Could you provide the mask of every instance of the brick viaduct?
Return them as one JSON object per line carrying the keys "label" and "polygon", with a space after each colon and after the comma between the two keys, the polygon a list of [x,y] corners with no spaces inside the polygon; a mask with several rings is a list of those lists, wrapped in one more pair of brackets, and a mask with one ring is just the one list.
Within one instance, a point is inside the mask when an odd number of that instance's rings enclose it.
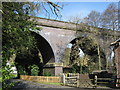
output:
{"label": "brick viaduct", "polygon": [[[101,44],[103,42],[104,42],[111,44],[109,43],[113,41],[115,40],[111,38],[112,34],[111,31],[109,31],[105,32],[105,31],[94,27],[86,26],[83,24],[84,25],[79,25],[72,23],[71,23],[60,21],[48,19],[42,18],[34,17],[30,19],[32,20],[34,19],[37,23],[37,27],[38,27],[42,28],[39,30],[35,30],[35,31],[37,34],[38,42],[42,42],[40,43],[39,44],[40,48],[40,52],[41,52],[44,63],[44,65],[47,63],[54,63],[54,71],[55,75],[59,75],[58,74],[63,72],[62,66],[63,67],[62,63],[63,63],[62,59],[64,55],[64,52],[67,47],[67,46],[70,42],[76,38],[81,37],[88,37],[90,36],[102,42],[98,43]],[[107,33],[110,37],[109,41],[111,41],[109,42],[106,42],[104,39],[103,41],[103,37],[99,36],[103,33]],[[116,35],[114,36],[119,37],[120,33],[120,32],[118,32],[114,34]],[[98,32],[95,30],[99,30],[99,32]],[[101,46],[102,48],[102,45]]]}

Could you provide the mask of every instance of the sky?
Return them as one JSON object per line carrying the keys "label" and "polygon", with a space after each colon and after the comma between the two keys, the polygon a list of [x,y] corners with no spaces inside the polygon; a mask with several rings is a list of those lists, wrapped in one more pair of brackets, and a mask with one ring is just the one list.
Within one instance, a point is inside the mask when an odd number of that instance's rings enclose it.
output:
{"label": "sky", "polygon": [[62,19],[65,19],[72,16],[80,16],[82,18],[86,16],[91,12],[89,11],[95,10],[101,12],[102,12],[106,9],[104,8],[108,8],[106,7],[111,3],[109,2],[68,2],[64,3],[67,4],[63,9],[61,13],[63,17]]}
{"label": "sky", "polygon": [[64,6],[63,8],[60,12],[62,16],[61,18],[56,18],[56,16],[54,15],[52,15],[49,17],[44,14],[39,14],[38,17],[48,18],[51,19],[55,19],[63,21],[67,21],[72,15],[72,17],[79,16],[81,17],[79,18],[84,18],[85,17],[93,10],[97,11],[102,13],[108,6],[111,2],[61,2],[65,5]]}

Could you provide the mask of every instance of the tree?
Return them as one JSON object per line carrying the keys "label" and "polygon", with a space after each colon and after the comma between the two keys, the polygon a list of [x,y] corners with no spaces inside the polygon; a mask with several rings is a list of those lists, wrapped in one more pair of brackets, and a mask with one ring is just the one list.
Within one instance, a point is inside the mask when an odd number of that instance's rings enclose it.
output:
{"label": "tree", "polygon": [[[3,31],[2,36],[3,38],[2,43],[3,45],[2,50],[2,58],[3,62],[2,66],[3,66],[2,70],[6,72],[7,72],[6,69],[7,66],[6,65],[7,60],[9,60],[10,56],[13,54],[19,55],[23,53],[28,52],[25,55],[26,55],[31,52],[32,49],[37,48],[36,44],[36,40],[35,39],[31,33],[30,29],[31,29],[35,30],[36,28],[35,27],[36,23],[34,23],[28,19],[32,18],[29,16],[31,15],[35,15],[32,13],[35,13],[40,7],[41,3],[23,2],[3,2],[2,5],[3,6],[2,9],[2,31]],[[53,13],[57,15],[57,11],[59,11],[59,7],[61,6],[54,4],[54,3],[47,0],[46,4],[47,3],[53,7],[52,11],[53,9],[55,13]],[[10,73],[5,74],[4,72],[3,75],[3,79],[2,77],[3,83],[6,79],[10,79],[4,77],[10,77]],[[30,61],[25,61],[25,58],[23,62],[27,63],[28,62]],[[4,83],[3,88],[5,85]],[[20,69],[18,68],[17,68],[18,70]],[[27,56],[23,56],[25,57]],[[8,70],[10,70],[9,68]]]}
{"label": "tree", "polygon": [[78,24],[82,23],[82,18],[81,20],[80,15],[75,15],[77,16],[72,16],[68,17],[68,21],[67,19],[68,22],[76,24],[76,30],[79,30],[80,29],[80,25]]}
{"label": "tree", "polygon": [[114,30],[118,30],[118,9],[116,4],[115,3],[111,3],[111,5],[110,3],[104,12],[103,11],[102,18],[102,27],[105,28],[110,29],[114,31]]}
{"label": "tree", "polygon": [[34,45],[35,44],[34,39],[31,35],[30,30],[29,32],[29,28],[33,28],[34,25],[33,25],[31,21],[29,21],[27,20],[31,17],[27,16],[27,9],[23,9],[23,6],[27,3],[22,3],[18,2],[20,3],[15,2],[17,3],[9,2],[4,2],[2,3],[3,7],[3,15],[2,13],[3,18],[2,20],[3,22],[2,27],[3,25],[2,29],[3,33],[2,38],[3,36],[3,60],[6,60],[2,62],[4,66],[7,59],[8,61],[10,56],[14,52],[15,53],[20,53],[23,49],[32,48]]}
{"label": "tree", "polygon": [[95,11],[91,11],[88,15],[88,16],[84,18],[84,23],[85,23],[91,26],[98,27],[100,26],[100,20],[101,16],[99,12]]}
{"label": "tree", "polygon": [[[25,4],[29,4],[30,3],[14,2],[15,3],[11,2],[3,2],[2,5],[3,6],[2,9],[2,38],[3,39],[2,42],[3,47],[2,48],[3,52],[2,50],[2,61],[3,59],[2,66],[3,66],[2,69],[2,77],[3,89],[6,89],[8,87],[5,82],[7,80],[5,79],[10,79],[11,77],[10,69],[6,64],[9,59],[12,54],[22,53],[23,51],[28,49],[33,48],[34,44],[35,46],[35,41],[33,36],[32,38],[31,31],[30,33],[29,28],[31,28],[35,25],[31,22],[27,20],[31,17],[28,16],[28,10],[27,8],[23,8],[23,7]],[[8,73],[5,72],[10,72]]]}
{"label": "tree", "polygon": [[[110,31],[108,29],[112,30],[113,32],[113,36],[111,37],[107,34],[109,33],[103,34],[105,33],[101,33],[101,35],[103,38],[103,40],[106,40],[106,43],[103,42],[102,47],[103,48],[105,53],[106,53],[106,69],[108,69],[108,63],[111,51],[109,47],[110,40],[113,39],[111,40],[116,40],[115,33],[118,29],[119,31],[118,27],[119,29],[118,22],[118,9],[117,4],[113,3],[109,4],[108,6],[101,15],[101,26],[102,28],[106,28],[107,31]],[[109,39],[110,38],[112,39]],[[107,48],[109,49],[106,49]]]}
{"label": "tree", "polygon": [[79,24],[83,21],[82,20],[79,15],[75,16],[71,16],[68,18],[68,22],[75,23],[75,24]]}
{"label": "tree", "polygon": [[[24,50],[21,48],[25,47],[24,49],[30,47],[28,48],[35,46],[34,44],[35,44],[34,40],[35,40],[33,36],[32,37],[30,30],[28,29],[33,29],[33,30],[37,29],[35,27],[36,24],[31,21],[29,21],[30,17],[29,15],[32,13],[33,15],[33,11],[35,14],[37,9],[38,11],[38,7],[39,9],[40,7],[41,3],[37,3],[23,2],[5,2],[1,3],[3,4],[2,14],[3,18],[3,29],[2,27],[3,31],[3,36],[2,34],[3,40],[3,53],[4,57],[3,55],[4,60],[8,60],[8,59],[12,53],[10,53],[14,51],[12,50],[15,50],[15,52],[20,52],[20,50]],[[54,10],[53,9],[55,10],[52,12],[56,12],[54,14],[58,15],[57,11],[59,11],[59,6],[55,4],[54,3],[47,0],[47,2],[45,2],[52,6],[54,8],[50,10]],[[44,5],[41,6],[42,8]]]}

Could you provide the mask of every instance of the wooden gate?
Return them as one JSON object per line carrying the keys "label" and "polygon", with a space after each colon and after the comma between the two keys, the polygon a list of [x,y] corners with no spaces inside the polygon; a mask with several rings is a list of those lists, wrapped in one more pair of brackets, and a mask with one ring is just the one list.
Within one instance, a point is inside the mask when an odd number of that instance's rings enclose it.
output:
{"label": "wooden gate", "polygon": [[63,74],[63,81],[64,85],[73,86],[78,87],[78,78],[79,74],[77,73],[75,74],[70,73],[66,74]]}
{"label": "wooden gate", "polygon": [[81,74],[75,73],[77,74],[69,73],[67,74],[63,74],[63,81],[64,85],[72,86],[76,87],[87,88],[98,88],[99,86],[99,88],[103,87],[108,88],[106,87],[111,87],[111,88],[115,86],[116,83],[114,78],[98,78],[97,75],[95,75],[91,78],[89,74]]}
{"label": "wooden gate", "polygon": [[[77,74],[69,73],[67,74],[63,74],[63,81],[64,85],[72,86],[77,87],[82,87],[86,88],[84,87],[89,88],[94,88],[96,84],[92,84],[94,83],[93,81],[96,81],[94,79],[90,79],[88,74],[83,74],[75,73]],[[92,82],[93,82],[93,83],[92,83]]]}

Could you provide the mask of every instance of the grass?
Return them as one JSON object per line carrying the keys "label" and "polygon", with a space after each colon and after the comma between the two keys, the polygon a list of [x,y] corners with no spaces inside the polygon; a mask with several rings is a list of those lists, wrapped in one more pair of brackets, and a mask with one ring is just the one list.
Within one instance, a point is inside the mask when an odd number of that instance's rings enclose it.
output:
{"label": "grass", "polygon": [[44,82],[37,82],[43,84],[55,85],[60,86],[64,84],[62,83],[56,83]]}
{"label": "grass", "polygon": [[17,74],[11,74],[12,77],[17,77]]}
{"label": "grass", "polygon": [[0,82],[2,82],[2,77],[0,77]]}

